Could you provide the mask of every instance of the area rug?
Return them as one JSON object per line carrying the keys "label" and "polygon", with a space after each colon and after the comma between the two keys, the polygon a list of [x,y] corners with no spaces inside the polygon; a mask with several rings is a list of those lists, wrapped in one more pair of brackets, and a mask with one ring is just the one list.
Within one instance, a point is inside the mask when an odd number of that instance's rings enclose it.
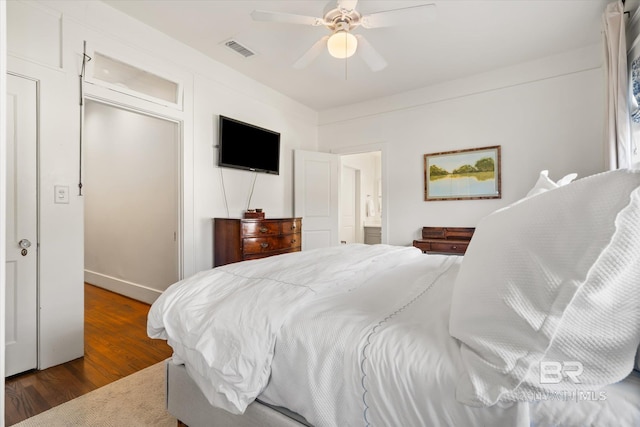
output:
{"label": "area rug", "polygon": [[19,427],[98,426],[113,427],[132,426],[138,427],[155,426],[177,426],[177,419],[169,415],[165,408],[166,393],[165,388],[165,362],[160,362],[136,373],[128,376],[21,422],[14,425]]}

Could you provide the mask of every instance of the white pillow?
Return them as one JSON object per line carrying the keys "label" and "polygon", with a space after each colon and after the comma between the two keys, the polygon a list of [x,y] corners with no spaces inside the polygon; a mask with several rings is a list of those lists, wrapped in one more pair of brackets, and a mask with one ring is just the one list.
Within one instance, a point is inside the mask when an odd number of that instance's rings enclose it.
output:
{"label": "white pillow", "polygon": [[[633,369],[636,350],[640,343],[640,196],[640,171],[617,170],[592,176],[525,200],[487,216],[478,225],[465,256],[454,288],[450,320],[450,334],[461,341],[461,356],[467,372],[458,380],[456,396],[460,402],[473,406],[488,406],[500,401],[530,400],[533,392],[591,390],[623,379]],[[559,367],[565,372],[584,368],[581,374],[568,377],[557,380],[547,371],[540,373],[541,362],[545,364],[545,369]]]}
{"label": "white pillow", "polygon": [[540,172],[540,173],[537,181],[533,188],[528,192],[526,196],[527,198],[536,195],[540,194],[549,190],[555,189],[570,183],[577,177],[577,173],[572,173],[565,176],[556,182],[555,182],[548,177],[548,170],[544,170]]}

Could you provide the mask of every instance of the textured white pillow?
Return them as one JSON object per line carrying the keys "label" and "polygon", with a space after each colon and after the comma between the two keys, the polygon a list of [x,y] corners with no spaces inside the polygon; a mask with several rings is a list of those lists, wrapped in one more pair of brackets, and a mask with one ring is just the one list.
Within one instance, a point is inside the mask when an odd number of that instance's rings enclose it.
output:
{"label": "textured white pillow", "polygon": [[[640,171],[618,170],[588,177],[513,205],[485,217],[478,225],[465,256],[455,285],[450,316],[450,334],[461,341],[461,355],[467,371],[458,381],[456,393],[458,401],[473,406],[488,406],[500,401],[531,400],[531,392],[591,390],[623,379],[633,369],[636,350],[640,339]],[[559,365],[570,371],[577,369],[575,362],[582,364],[583,370],[575,384],[569,377],[552,384],[547,376],[541,382],[540,363]]]}
{"label": "textured white pillow", "polygon": [[544,170],[540,172],[540,173],[537,181],[533,188],[527,193],[526,198],[534,196],[542,193],[565,185],[570,183],[577,177],[577,173],[572,173],[565,176],[556,182],[555,182],[548,177],[548,170]]}

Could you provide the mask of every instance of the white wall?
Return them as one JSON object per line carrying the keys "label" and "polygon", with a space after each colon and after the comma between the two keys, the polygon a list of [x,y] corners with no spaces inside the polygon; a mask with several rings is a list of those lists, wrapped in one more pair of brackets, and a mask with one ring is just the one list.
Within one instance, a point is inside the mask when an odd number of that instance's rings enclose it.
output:
{"label": "white wall", "polygon": [[[581,177],[604,170],[603,151],[603,79],[601,46],[593,46],[565,54],[465,79],[369,102],[322,112],[320,116],[319,143],[321,151],[339,152],[350,146],[378,143],[384,143],[388,146],[386,162],[388,212],[383,213],[388,229],[388,243],[406,245],[418,236],[422,226],[475,226],[481,217],[522,197],[535,182],[540,170],[549,169],[552,178],[559,178],[568,172],[577,172]],[[502,145],[502,198],[493,200],[424,202],[423,154],[487,146]]]}
{"label": "white wall", "polygon": [[[179,121],[182,129],[182,255],[183,275],[189,275],[212,266],[212,248],[211,217],[226,215],[214,150],[217,132],[217,115],[222,114],[282,132],[281,174],[277,176],[260,175],[253,204],[264,209],[268,216],[292,216],[292,149],[317,150],[317,114],[306,107],[206,57],[200,53],[118,12],[102,3],[93,1],[76,2],[45,0],[30,2],[8,2],[8,70],[40,81],[40,263],[39,278],[40,300],[40,368],[45,368],[82,356],[83,350],[83,199],[77,192],[79,157],[79,76],[84,40],[90,49],[103,49],[121,60],[131,60],[153,72],[176,76],[184,86],[183,108],[177,109],[158,105],[96,86],[85,85],[87,94],[92,97],[130,106]],[[245,208],[252,176],[249,172],[224,170],[231,216],[237,216]],[[53,185],[68,185],[71,190],[70,204],[53,204]]]}
{"label": "white wall", "polygon": [[[253,180],[256,180],[250,208],[262,208],[267,218],[291,217],[293,213],[293,149],[317,150],[317,115],[311,121],[309,117],[300,116],[298,121],[292,112],[281,111],[277,106],[266,104],[264,100],[222,84],[211,76],[198,74],[194,83],[196,88],[194,99],[195,120],[203,125],[195,127],[194,144],[194,170],[199,171],[199,178],[194,181],[194,193],[204,196],[194,199],[195,211],[204,213],[198,216],[198,225],[199,231],[195,237],[197,266],[199,270],[211,267],[213,246],[211,237],[213,232],[212,217],[227,217],[227,207],[222,196],[224,183],[230,217],[239,218],[247,208]],[[280,175],[275,175],[225,168],[219,168],[214,166],[217,161],[218,114],[230,117],[281,133],[280,150]]]}
{"label": "white wall", "polygon": [[[8,40],[8,52],[7,65],[8,71],[39,80],[39,244],[38,250],[39,266],[39,344],[40,352],[39,365],[42,369],[83,355],[83,259],[82,226],[83,212],[81,198],[77,196],[78,168],[78,86],[77,73],[66,73],[63,68],[63,48],[60,41],[63,26],[61,13],[25,3],[7,2]],[[53,190],[55,185],[65,185],[70,187],[70,204],[54,204]]]}

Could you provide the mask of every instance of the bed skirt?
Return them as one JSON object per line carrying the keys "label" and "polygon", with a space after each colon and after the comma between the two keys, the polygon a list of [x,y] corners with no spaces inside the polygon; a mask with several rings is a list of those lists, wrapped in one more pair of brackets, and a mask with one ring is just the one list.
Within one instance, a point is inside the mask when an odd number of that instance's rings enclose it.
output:
{"label": "bed skirt", "polygon": [[211,406],[198,387],[188,374],[184,365],[174,365],[169,358],[166,363],[166,394],[167,398],[166,405],[168,412],[189,427],[253,427],[257,426],[272,427],[302,427],[310,425],[299,415],[291,412],[284,408],[278,408],[256,401],[249,405],[243,415],[232,414],[224,410]]}

